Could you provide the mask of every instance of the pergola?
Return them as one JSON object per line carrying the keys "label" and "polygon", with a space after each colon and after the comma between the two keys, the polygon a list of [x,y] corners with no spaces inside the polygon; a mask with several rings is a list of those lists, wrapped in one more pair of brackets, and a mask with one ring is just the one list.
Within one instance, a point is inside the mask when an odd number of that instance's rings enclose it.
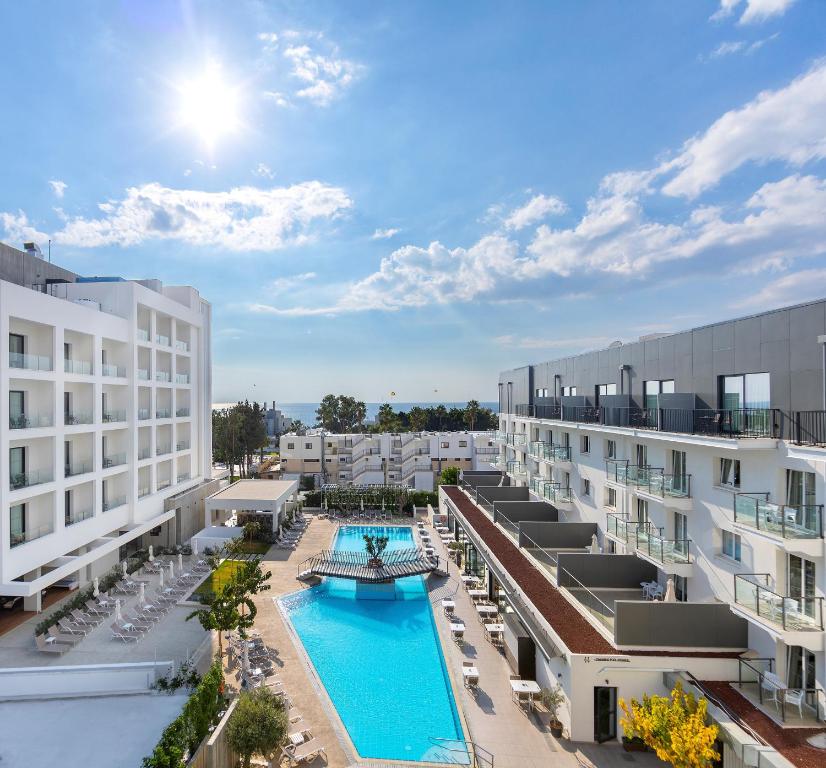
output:
{"label": "pergola", "polygon": [[297,498],[298,480],[258,480],[244,479],[232,484],[208,497],[205,501],[205,521],[207,526],[213,525],[213,512],[222,512],[224,519],[230,518],[232,512],[236,512],[239,525],[243,525],[244,521],[252,517],[258,518],[263,522],[269,520],[272,531],[276,531],[283,522],[291,501],[295,502]]}
{"label": "pergola", "polygon": [[405,485],[390,485],[378,484],[347,486],[340,486],[336,484],[326,484],[321,486],[322,500],[322,505],[329,509],[337,509],[346,513],[356,511],[362,508],[375,510],[383,508],[390,510],[396,509],[400,512],[402,507],[406,501],[410,489]]}

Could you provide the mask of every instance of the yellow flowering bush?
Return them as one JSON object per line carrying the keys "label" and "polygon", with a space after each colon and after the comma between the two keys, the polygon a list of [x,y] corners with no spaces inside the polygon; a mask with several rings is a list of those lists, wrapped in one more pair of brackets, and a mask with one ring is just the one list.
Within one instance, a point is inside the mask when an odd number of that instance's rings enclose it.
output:
{"label": "yellow flowering bush", "polygon": [[683,692],[681,684],[677,683],[669,697],[644,695],[642,702],[632,699],[629,706],[621,698],[620,705],[624,714],[621,723],[627,737],[637,737],[654,750],[659,758],[678,768],[709,768],[719,757],[715,744],[719,730],[716,724],[707,724],[707,701],[703,697],[698,702],[692,694]]}

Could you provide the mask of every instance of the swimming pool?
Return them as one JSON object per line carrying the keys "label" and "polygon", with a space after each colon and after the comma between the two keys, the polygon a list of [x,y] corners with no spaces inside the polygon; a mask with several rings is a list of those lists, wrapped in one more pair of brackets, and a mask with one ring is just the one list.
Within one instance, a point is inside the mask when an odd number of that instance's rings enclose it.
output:
{"label": "swimming pool", "polygon": [[[396,581],[396,600],[357,600],[353,581],[326,578],[320,585],[280,600],[357,751],[365,758],[462,763],[470,762],[458,742],[438,742],[433,739],[461,740],[465,738],[450,684],[425,584],[420,575]],[[382,526],[344,526],[340,528],[333,548],[345,551],[364,551],[363,534],[389,536],[388,550],[414,547],[411,528]]]}

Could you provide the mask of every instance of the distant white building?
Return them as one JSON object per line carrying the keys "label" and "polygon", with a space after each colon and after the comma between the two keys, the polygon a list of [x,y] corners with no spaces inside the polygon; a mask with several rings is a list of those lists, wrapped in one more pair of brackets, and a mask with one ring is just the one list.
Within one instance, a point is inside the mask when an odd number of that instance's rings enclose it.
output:
{"label": "distant white building", "polygon": [[211,307],[193,287],[162,285],[158,280],[129,281],[118,278],[84,278],[42,260],[32,247],[25,252],[0,244],[0,330],[9,342],[0,356],[0,399],[9,405],[9,416],[0,423],[3,460],[0,467],[0,596],[23,597],[26,609],[39,610],[41,590],[54,584],[81,585],[104,572],[141,543],[175,543],[194,523],[179,518],[179,499],[189,514],[194,510],[192,489],[211,487]]}
{"label": "distant white building", "polygon": [[329,434],[320,431],[303,436],[292,434],[282,435],[280,439],[281,468],[285,478],[297,478],[303,475],[313,475],[318,483],[336,483],[340,485],[405,484],[420,490],[433,490],[435,474],[448,467],[470,470],[489,467],[488,459],[498,452],[490,432],[385,433],[375,434]]}

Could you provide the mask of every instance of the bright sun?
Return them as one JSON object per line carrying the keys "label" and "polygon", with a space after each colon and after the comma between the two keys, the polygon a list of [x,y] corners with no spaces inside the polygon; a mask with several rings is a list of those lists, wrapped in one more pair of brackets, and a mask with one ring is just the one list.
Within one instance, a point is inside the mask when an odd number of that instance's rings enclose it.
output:
{"label": "bright sun", "polygon": [[239,90],[229,85],[224,79],[220,67],[212,62],[200,77],[186,82],[179,86],[180,100],[180,119],[185,125],[198,133],[208,147],[212,148],[220,138],[237,130],[239,126]]}

